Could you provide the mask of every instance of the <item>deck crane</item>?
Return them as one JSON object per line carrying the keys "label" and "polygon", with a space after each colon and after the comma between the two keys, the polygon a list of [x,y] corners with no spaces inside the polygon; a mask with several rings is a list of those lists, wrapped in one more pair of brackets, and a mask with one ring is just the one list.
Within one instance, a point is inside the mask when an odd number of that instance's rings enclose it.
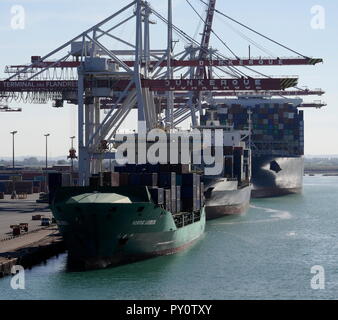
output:
{"label": "deck crane", "polygon": [[[274,91],[282,93],[297,85],[298,79],[294,77],[236,77],[231,74],[219,78],[204,77],[200,78],[190,72],[200,66],[205,66],[223,58],[212,53],[212,60],[202,55],[200,60],[192,59],[186,51],[175,53],[172,47],[172,30],[188,40],[193,44],[191,53],[198,55],[198,44],[185,33],[172,23],[171,7],[169,6],[168,20],[163,17],[144,0],[135,0],[127,4],[121,9],[44,56],[34,56],[30,63],[6,68],[8,78],[0,83],[0,96],[5,96],[14,101],[47,103],[54,100],[55,106],[62,107],[65,102],[76,105],[78,109],[78,135],[79,185],[86,185],[91,174],[101,171],[101,163],[103,159],[109,159],[113,156],[108,149],[126,118],[132,109],[137,109],[139,128],[139,132],[159,127],[163,120],[163,101],[168,98],[168,91],[173,98],[172,105],[174,110],[176,97],[190,99],[192,94],[202,92],[230,94],[241,92],[257,92]],[[150,49],[150,38],[149,17],[152,14],[168,26],[168,47],[161,49]],[[136,35],[133,41],[129,42],[120,38],[120,27],[131,22]],[[101,112],[101,100],[112,100],[110,108],[104,117]],[[182,115],[181,110],[177,109],[172,113],[170,122],[176,124]],[[123,45],[123,49],[117,50],[106,45],[113,40]],[[180,78],[175,77],[180,67],[187,71],[187,75]],[[164,105],[168,107],[168,100]],[[211,32],[211,27],[206,29]],[[124,59],[131,56],[130,60]]]}

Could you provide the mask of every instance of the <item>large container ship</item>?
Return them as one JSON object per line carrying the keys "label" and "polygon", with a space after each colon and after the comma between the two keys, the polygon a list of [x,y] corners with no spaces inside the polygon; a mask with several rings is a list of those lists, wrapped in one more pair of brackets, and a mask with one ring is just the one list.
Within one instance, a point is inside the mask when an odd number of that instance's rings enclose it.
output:
{"label": "large container ship", "polygon": [[217,175],[204,175],[202,179],[205,187],[206,211],[207,220],[218,218],[228,215],[239,214],[245,213],[249,207],[250,203],[252,186],[251,183],[251,152],[246,142],[250,134],[249,130],[234,130],[233,126],[228,125],[219,121],[218,114],[215,109],[210,109],[206,111],[206,116],[201,121],[199,129],[223,130],[223,150],[224,164],[222,172]]}
{"label": "large container ship", "polygon": [[[249,98],[225,99],[224,103],[218,105],[217,112],[217,117],[221,124],[232,124],[236,130],[243,130],[252,127],[252,132],[250,145],[252,150],[252,182],[253,186],[252,197],[271,197],[297,193],[301,193],[302,189],[304,170],[304,113],[297,108],[302,104],[302,99],[279,99],[256,97]],[[207,112],[205,118],[209,117]]]}
{"label": "large container ship", "polygon": [[[248,146],[248,138],[251,131],[245,130],[236,130],[231,126],[222,125],[210,114],[210,119],[196,127],[197,131],[193,130],[176,130],[168,136],[167,145],[162,147],[167,149],[167,158],[164,158],[168,164],[161,164],[144,168],[137,166],[137,172],[153,172],[172,171],[179,175],[190,171],[199,172],[201,175],[201,192],[204,192],[205,203],[206,219],[209,220],[235,214],[242,214],[246,212],[250,205],[252,185],[251,182],[251,151]],[[219,146],[222,159],[222,168],[219,164],[220,160],[216,159],[215,153],[215,136],[216,130],[221,130],[223,138],[223,144]],[[187,161],[183,153],[189,154],[190,160],[189,164],[171,164],[173,154],[177,154],[177,159],[179,163]],[[215,156],[211,164],[206,164],[205,159],[205,155]],[[210,140],[204,137],[204,130],[210,131]],[[148,150],[154,142],[144,144]],[[196,156],[202,160],[198,163],[194,161]],[[139,184],[137,174],[133,183]],[[126,170],[125,167],[116,167],[116,170]],[[217,170],[207,170],[211,167],[217,167]],[[196,147],[195,143],[198,140],[201,144]],[[121,143],[116,141],[115,146],[117,146]],[[182,142],[172,144],[171,143],[181,141]],[[159,141],[156,145],[162,145]],[[128,170],[132,166],[127,166]],[[186,201],[190,197],[186,197]]]}
{"label": "large container ship", "polygon": [[51,186],[55,191],[51,206],[52,211],[68,249],[68,261],[70,267],[88,270],[120,265],[158,256],[173,254],[190,246],[202,236],[204,232],[206,220],[203,201],[203,187],[200,182],[200,175],[193,173],[176,174],[175,172],[158,172],[158,166],[147,165],[147,166],[129,165],[116,169],[120,172],[106,172],[91,178],[89,187],[61,187]]}

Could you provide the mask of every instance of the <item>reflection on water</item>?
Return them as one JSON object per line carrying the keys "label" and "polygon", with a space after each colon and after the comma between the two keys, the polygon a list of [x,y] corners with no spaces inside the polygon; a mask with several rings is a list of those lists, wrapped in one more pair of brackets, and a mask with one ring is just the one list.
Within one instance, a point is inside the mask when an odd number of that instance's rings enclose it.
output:
{"label": "reflection on water", "polygon": [[[305,177],[304,194],[279,198],[254,200],[248,213],[242,216],[229,217],[209,222],[204,238],[187,251],[171,256],[161,257],[115,268],[85,272],[70,272],[67,268],[67,256],[63,255],[49,260],[47,265],[38,266],[26,272],[26,291],[15,291],[10,288],[10,278],[0,279],[0,299],[7,299],[336,299],[338,294],[338,271],[337,211],[338,177],[317,177]],[[322,265],[326,272],[326,290],[315,291],[311,289],[311,268],[315,265]]]}

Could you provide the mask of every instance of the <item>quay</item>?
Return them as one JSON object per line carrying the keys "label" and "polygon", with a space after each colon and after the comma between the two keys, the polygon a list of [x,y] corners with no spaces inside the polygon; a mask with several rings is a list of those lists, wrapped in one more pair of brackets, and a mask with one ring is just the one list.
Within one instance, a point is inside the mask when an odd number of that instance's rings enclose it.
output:
{"label": "quay", "polygon": [[[50,218],[52,216],[47,204],[40,204],[36,203],[37,196],[31,196],[26,200],[12,200],[8,197],[0,201],[0,278],[11,274],[12,267],[16,265],[20,265],[25,268],[29,268],[65,251],[64,244],[56,226],[52,225],[47,227],[41,226],[41,221],[32,221],[32,215],[43,215]],[[28,223],[28,232],[23,233],[19,236],[13,236],[10,226],[22,223]]]}

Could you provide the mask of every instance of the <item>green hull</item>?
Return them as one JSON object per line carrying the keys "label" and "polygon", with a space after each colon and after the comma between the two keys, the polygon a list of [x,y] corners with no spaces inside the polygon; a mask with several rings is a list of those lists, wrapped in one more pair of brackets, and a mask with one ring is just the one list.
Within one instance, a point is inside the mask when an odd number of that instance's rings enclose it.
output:
{"label": "green hull", "polygon": [[173,216],[170,212],[166,211],[160,206],[156,206],[152,201],[148,192],[147,188],[119,188],[100,188],[99,193],[95,193],[89,188],[64,188],[59,191],[51,208],[68,248],[69,256],[69,262],[73,265],[86,269],[104,268],[136,261],[162,255],[172,254],[188,247],[201,237],[205,229],[205,214],[204,209],[197,213],[186,213],[183,220],[182,214]]}

